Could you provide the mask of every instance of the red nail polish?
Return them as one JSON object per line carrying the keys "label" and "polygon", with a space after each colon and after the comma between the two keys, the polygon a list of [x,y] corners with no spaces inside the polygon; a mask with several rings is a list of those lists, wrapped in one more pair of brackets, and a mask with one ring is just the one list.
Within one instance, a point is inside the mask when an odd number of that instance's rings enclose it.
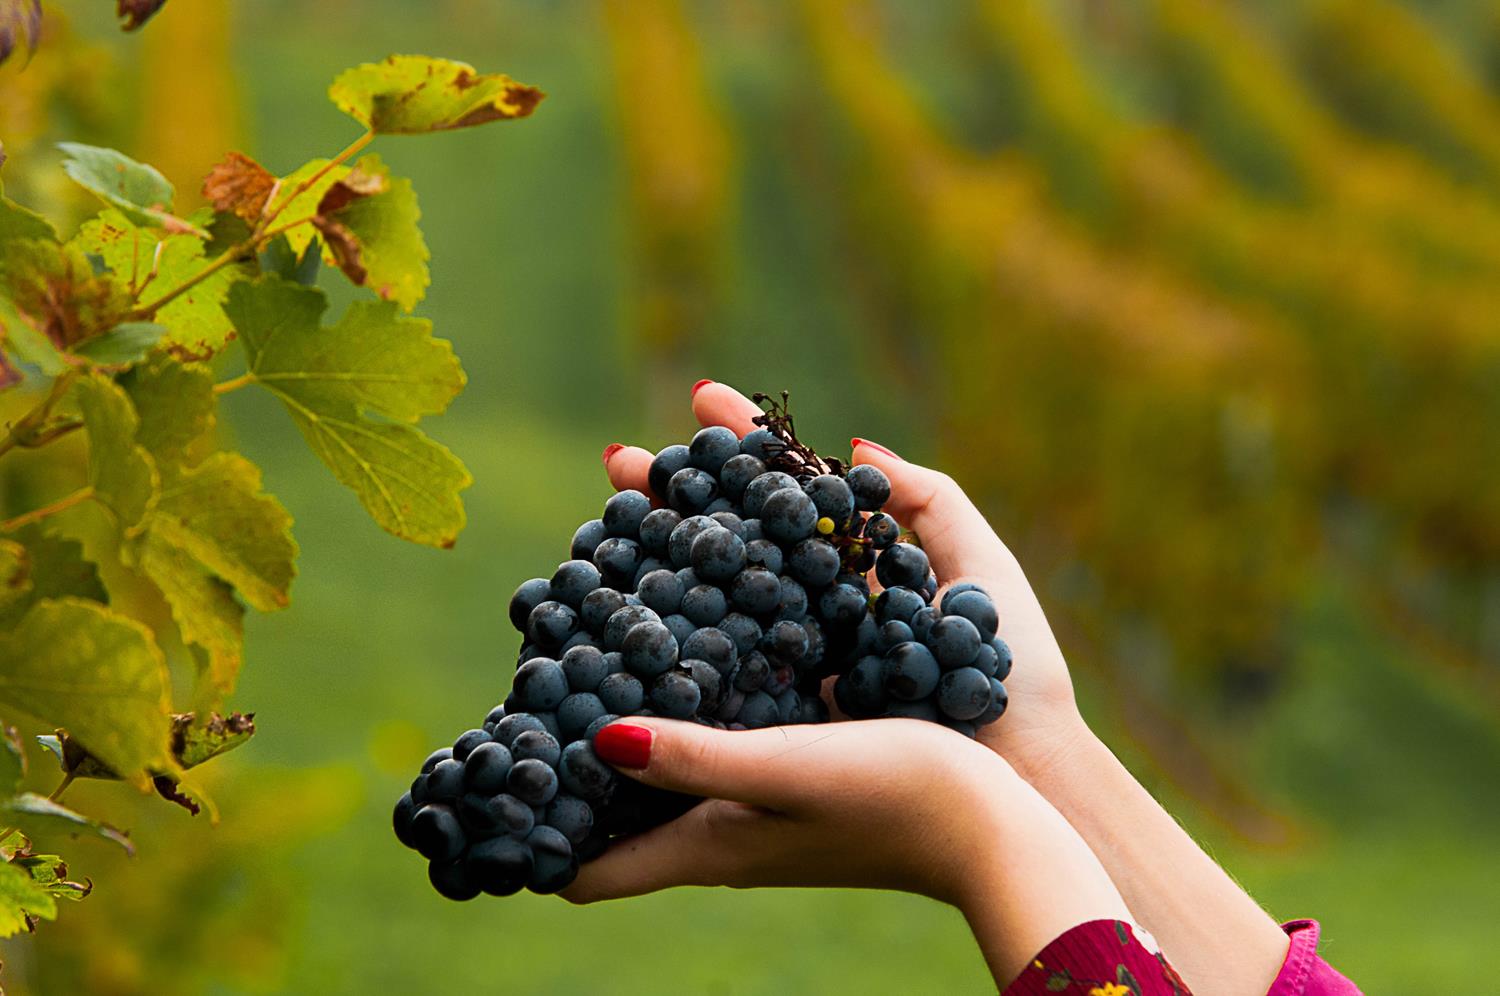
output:
{"label": "red nail polish", "polygon": [[851,449],[856,449],[860,446],[866,446],[897,460],[904,460],[899,455],[886,447],[871,441],[857,437],[851,438]]}
{"label": "red nail polish", "polygon": [[616,443],[612,443],[604,448],[602,455],[602,462],[607,466],[610,459],[615,453],[624,448],[624,444]]}
{"label": "red nail polish", "polygon": [[691,394],[694,398],[698,392],[706,385],[713,383],[712,379],[702,379],[693,385]]}
{"label": "red nail polish", "polygon": [[623,722],[615,722],[605,727],[596,734],[593,743],[595,753],[603,760],[611,764],[627,768],[644,769],[648,764],[653,736],[652,731],[648,728]]}

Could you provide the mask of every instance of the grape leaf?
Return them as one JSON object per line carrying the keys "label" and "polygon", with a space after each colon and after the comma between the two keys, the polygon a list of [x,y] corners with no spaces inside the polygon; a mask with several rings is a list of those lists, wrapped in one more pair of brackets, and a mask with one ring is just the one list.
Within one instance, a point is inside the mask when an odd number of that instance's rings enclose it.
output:
{"label": "grape leaf", "polygon": [[69,880],[66,862],[60,856],[51,854],[37,854],[27,851],[10,858],[10,862],[27,870],[37,884],[55,898],[80,901],[92,892],[93,884],[87,880],[81,883]]}
{"label": "grape leaf", "polygon": [[393,177],[377,155],[364,156],[350,173],[330,187],[318,205],[315,227],[323,234],[331,262],[336,264],[354,284],[368,286],[384,299],[395,300],[409,313],[424,296],[430,280],[427,262],[431,257],[418,225],[420,211],[411,180]]}
{"label": "grape leaf", "polygon": [[160,499],[143,524],[142,533],[125,552],[129,561],[161,589],[185,641],[202,647],[209,655],[208,677],[215,690],[223,694],[232,691],[241,662],[243,608],[233,595],[236,590],[249,604],[262,611],[272,611],[288,604],[288,590],[295,573],[296,544],[290,533],[291,517],[276,499],[260,491],[260,469],[238,454],[219,452],[185,471],[165,467]]}
{"label": "grape leaf", "polygon": [[159,465],[184,462],[189,449],[212,429],[215,421],[216,398],[213,392],[213,372],[208,366],[196,363],[182,363],[162,353],[156,353],[145,363],[135,366],[119,382],[131,399],[140,420],[135,439]]}
{"label": "grape leaf", "polygon": [[354,67],[337,76],[328,93],[335,105],[377,133],[413,134],[468,127],[491,121],[528,117],[544,95],[538,88],[519,83],[502,74],[480,75],[472,66],[459,62],[419,56],[393,55],[381,62]]}
{"label": "grape leaf", "polygon": [[11,540],[0,540],[0,618],[6,617],[17,604],[26,602],[32,591],[30,555],[24,546]]}
{"label": "grape leaf", "polygon": [[[168,235],[135,225],[122,212],[107,210],[84,224],[68,245],[101,258],[120,283],[132,287],[134,299],[157,299],[193,278],[208,266],[202,240],[191,234]],[[157,310],[153,321],[168,328],[162,342],[181,358],[205,359],[222,350],[232,333],[232,326],[222,312],[222,301],[230,284],[251,272],[241,264],[222,268]]]}
{"label": "grape leaf", "polygon": [[285,233],[273,238],[260,253],[259,262],[262,272],[279,276],[289,281],[308,287],[315,285],[321,262],[320,241],[315,237],[309,238],[299,256],[290,243]]}
{"label": "grape leaf", "polygon": [[96,565],[84,558],[82,543],[46,531],[42,524],[33,524],[11,534],[10,538],[24,548],[28,566],[27,589],[22,597],[12,600],[0,610],[0,626],[11,626],[36,602],[43,599],[74,596],[102,603],[108,603],[108,596],[99,578]]}
{"label": "grape leaf", "polygon": [[14,629],[0,635],[0,703],[67,730],[91,753],[117,772],[133,776],[145,770],[171,770],[176,766],[169,750],[169,682],[165,660],[146,627],[89,600],[67,598],[37,602]]}
{"label": "grape leaf", "polygon": [[167,330],[164,326],[149,322],[127,322],[119,325],[102,335],[87,340],[74,349],[74,353],[88,359],[97,364],[108,366],[127,366],[144,358],[166,334]]}
{"label": "grape leaf", "polygon": [[250,224],[258,220],[277,184],[277,178],[253,159],[239,152],[229,152],[225,159],[211,169],[203,184],[203,193],[218,212],[232,213]]}
{"label": "grape leaf", "polygon": [[9,863],[0,863],[0,938],[9,937],[31,928],[28,916],[52,921],[56,916],[56,904],[54,899],[31,875],[25,868]]}
{"label": "grape leaf", "polygon": [[9,297],[0,291],[0,331],[10,352],[22,361],[35,365],[45,376],[54,377],[69,369],[69,363],[46,336],[36,330],[19,315]]}
{"label": "grape leaf", "polygon": [[76,836],[86,834],[99,837],[117,843],[129,853],[134,854],[134,848],[128,837],[116,828],[84,816],[46,797],[32,793],[21,793],[0,803],[0,820],[8,826],[16,826],[31,839],[45,838],[61,835]]}
{"label": "grape leaf", "polygon": [[378,524],[399,537],[430,545],[451,547],[465,521],[459,492],[473,481],[463,463],[412,425],[424,415],[440,413],[466,381],[449,343],[432,337],[428,321],[399,317],[395,302],[356,302],[335,327],[318,327],[328,302],[322,292],[269,277],[233,286],[226,307],[247,353],[250,378],[282,399],[311,447],[341,482],[352,489]]}
{"label": "grape leaf", "polygon": [[8,797],[14,795],[19,789],[26,770],[26,760],[19,734],[14,727],[4,726],[0,733],[0,761],[0,797]]}
{"label": "grape leaf", "polygon": [[121,532],[127,535],[133,534],[147,513],[157,502],[160,489],[160,477],[153,458],[135,441],[139,420],[129,397],[119,386],[101,375],[92,374],[79,379],[75,388],[89,438],[88,478],[95,497],[112,512]]}
{"label": "grape leaf", "polygon": [[[189,769],[240,746],[255,734],[254,714],[231,713],[227,716],[211,711],[205,719],[200,721],[196,712],[174,713],[171,718],[171,748],[180,768]],[[63,730],[57,736],[37,737],[38,741],[56,757],[63,772],[82,778],[113,779],[119,777]]]}
{"label": "grape leaf", "polygon": [[[29,56],[34,53],[40,36],[42,15],[40,0],[0,0],[0,64],[6,62],[14,51],[18,41],[26,46]],[[0,162],[3,162],[3,152],[0,152]]]}
{"label": "grape leaf", "polygon": [[18,204],[3,196],[3,184],[0,184],[0,245],[13,239],[29,239],[58,242],[57,235],[51,224],[42,216]]}
{"label": "grape leaf", "polygon": [[86,253],[74,245],[61,246],[44,239],[16,239],[6,242],[0,257],[0,297],[8,296],[15,314],[59,349],[67,350],[120,324],[133,304],[127,288],[108,274],[97,274]]}
{"label": "grape leaf", "polygon": [[[281,188],[290,195],[304,183],[312,181],[307,190],[291,196],[277,207],[279,228],[281,219],[295,220],[310,219],[317,215],[319,205],[330,189],[349,175],[351,168],[343,165],[331,165],[329,159],[313,159],[281,180]],[[311,226],[296,225],[283,233],[294,255],[300,258],[309,244],[316,239],[316,232]]]}
{"label": "grape leaf", "polygon": [[117,0],[117,13],[122,22],[122,28],[126,31],[133,31],[139,29],[157,13],[164,5],[167,0]]}
{"label": "grape leaf", "polygon": [[171,214],[174,190],[170,182],[155,168],[135,160],[115,150],[76,143],[59,143],[58,147],[67,155],[62,167],[70,178],[114,207],[136,224],[178,231],[192,230],[190,225]]}

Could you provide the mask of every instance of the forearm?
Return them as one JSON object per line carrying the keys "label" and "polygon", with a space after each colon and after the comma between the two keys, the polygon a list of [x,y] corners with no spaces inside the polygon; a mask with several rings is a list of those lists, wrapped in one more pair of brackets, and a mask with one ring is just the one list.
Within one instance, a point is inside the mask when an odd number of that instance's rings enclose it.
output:
{"label": "forearm", "polygon": [[965,823],[975,842],[965,849],[975,856],[953,899],[964,913],[999,989],[1004,989],[1045,946],[1071,928],[1093,920],[1134,920],[1114,883],[1084,840],[1036,790],[1003,764],[993,776],[1003,790],[986,792],[984,800],[966,815]]}
{"label": "forearm", "polygon": [[1141,925],[1153,934],[1172,963],[1193,991],[1231,996],[1260,996],[1268,991],[1285,957],[1289,940],[1275,922],[1215,863],[1102,743],[1080,723],[1078,734],[1045,759],[1016,767],[1074,827],[1102,863]]}

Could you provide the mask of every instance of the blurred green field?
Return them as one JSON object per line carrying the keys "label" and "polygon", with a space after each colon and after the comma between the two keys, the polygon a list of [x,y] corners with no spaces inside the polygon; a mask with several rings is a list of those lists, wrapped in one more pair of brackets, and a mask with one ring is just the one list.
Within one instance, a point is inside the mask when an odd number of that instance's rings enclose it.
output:
{"label": "blurred green field", "polygon": [[[584,3],[257,2],[237,8],[234,57],[248,150],[280,173],[343,146],[355,132],[321,94],[338,69],[398,50],[446,55],[540,85],[549,96],[531,121],[422,140],[384,139],[377,151],[419,191],[434,280],[422,311],[454,345],[469,375],[469,388],[429,431],[469,463],[468,528],[452,552],[413,548],[382,534],[309,452],[272,398],[227,395],[229,430],[296,518],[302,565],[290,610],[248,620],[247,665],[233,704],[256,713],[260,734],[212,776],[224,823],[215,829],[162,806],[129,804],[141,854],[129,863],[90,843],[79,846],[78,870],[99,880],[97,895],[5,951],[7,988],[44,993],[118,991],[350,993],[372,991],[980,993],[994,989],[958,913],[914,896],[856,892],[685,890],[582,910],[541,896],[451,905],[431,893],[421,864],[391,839],[388,808],[426,752],[471,725],[505,695],[517,642],[503,611],[513,586],[562,560],[574,525],[594,515],[609,491],[597,455],[613,440],[658,446],[689,434],[687,387],[701,375],[749,389],[791,390],[804,438],[836,453],[855,432],[931,462],[968,445],[964,425],[894,371],[943,369],[944,355],[918,324],[897,337],[867,338],[868,307],[850,287],[850,246],[804,173],[797,137],[780,129],[778,74],[808,53],[722,43],[707,71],[721,94],[739,179],[722,267],[733,276],[687,355],[660,355],[633,338],[631,221],[605,21]],[[1287,678],[1269,698],[1189,700],[1209,753],[1294,830],[1282,842],[1256,842],[1212,814],[1201,794],[1160,768],[1132,727],[1156,718],[1120,710],[1089,668],[1079,668],[1080,697],[1123,756],[1244,885],[1279,918],[1320,918],[1326,957],[1372,993],[1481,992],[1477,963],[1500,920],[1500,729],[1492,700],[1450,680],[1388,635],[1346,565],[1329,558],[1298,583],[1284,619]],[[938,97],[963,91],[938,41],[914,35],[910,55]],[[123,789],[90,783],[69,794],[80,809],[118,810]],[[1069,579],[1061,569],[1034,578],[1046,604],[1065,610]],[[994,420],[1008,418],[1006,370],[994,370]],[[992,503],[1002,534],[1022,528],[1009,504]],[[332,797],[308,817],[307,786]],[[91,930],[111,939],[109,952],[89,948]],[[755,4],[718,16],[756,21]],[[628,99],[671,103],[673,94],[642,92]]]}

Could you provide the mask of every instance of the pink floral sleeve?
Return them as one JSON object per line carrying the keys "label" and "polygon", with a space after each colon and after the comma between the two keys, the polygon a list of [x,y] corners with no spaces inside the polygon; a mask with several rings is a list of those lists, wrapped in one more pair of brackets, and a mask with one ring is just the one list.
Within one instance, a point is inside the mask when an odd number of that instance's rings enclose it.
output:
{"label": "pink floral sleeve", "polygon": [[[1189,990],[1161,953],[1157,944],[1146,931],[1118,920],[1096,920],[1073,927],[1046,946],[1004,991],[1004,996],[1192,996]],[[1362,996],[1361,991],[1316,954],[1320,928],[1315,920],[1295,920],[1282,925],[1291,939],[1286,959],[1267,996]]]}
{"label": "pink floral sleeve", "polygon": [[1269,991],[1267,996],[1361,996],[1361,990],[1335,970],[1316,953],[1321,926],[1314,920],[1295,920],[1282,925],[1290,938],[1289,950],[1281,970]]}

